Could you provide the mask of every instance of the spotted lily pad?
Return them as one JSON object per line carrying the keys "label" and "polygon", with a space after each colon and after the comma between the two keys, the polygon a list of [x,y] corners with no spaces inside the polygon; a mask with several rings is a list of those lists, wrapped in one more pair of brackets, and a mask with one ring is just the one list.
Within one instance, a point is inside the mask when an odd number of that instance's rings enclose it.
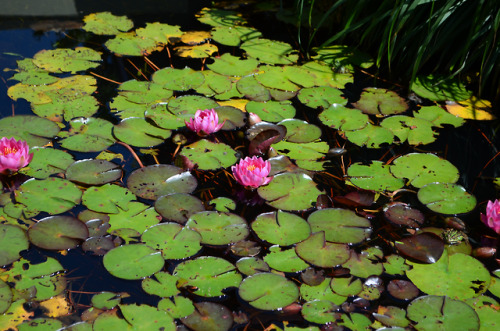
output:
{"label": "spotted lily pad", "polygon": [[299,257],[308,262],[314,265],[325,268],[334,267],[347,261],[349,257],[349,249],[347,245],[343,244],[330,243],[325,240],[325,233],[321,231],[311,234],[308,239],[301,242],[296,245],[296,251]]}
{"label": "spotted lily pad", "polygon": [[204,82],[204,76],[201,72],[193,70],[187,67],[183,69],[175,69],[168,67],[155,72],[152,77],[154,82],[161,85],[166,88],[170,90],[179,91],[187,91],[191,89],[194,89],[199,86]]}
{"label": "spotted lily pad", "polygon": [[214,63],[206,65],[213,71],[223,75],[234,76],[245,76],[257,71],[258,61],[254,59],[242,59],[229,53],[224,53],[219,57],[214,59]]}
{"label": "spotted lily pad", "polygon": [[160,252],[144,244],[136,244],[132,245],[127,245],[119,246],[107,252],[103,259],[103,263],[106,270],[116,277],[130,280],[139,279],[150,276],[160,270],[164,265],[164,260]]}
{"label": "spotted lily pad", "polygon": [[308,223],[304,219],[297,215],[281,211],[273,212],[260,214],[251,225],[252,229],[257,235],[261,239],[273,244],[276,244],[282,246],[288,246],[299,242],[309,237],[311,231]]}
{"label": "spotted lily pad", "polygon": [[255,77],[257,81],[265,87],[270,88],[293,92],[300,90],[298,86],[287,79],[282,67],[268,65],[266,66],[259,66],[259,73]]}
{"label": "spotted lily pad", "polygon": [[103,119],[97,118],[78,118],[70,121],[71,128],[69,132],[62,132],[58,135],[63,138],[61,142],[61,146],[74,151],[85,152],[94,152],[101,151],[112,145],[116,141],[112,134],[113,125],[109,122]]}
{"label": "spotted lily pad", "polygon": [[186,225],[187,228],[194,230],[200,233],[202,237],[202,243],[212,245],[225,245],[245,239],[249,234],[248,226],[245,220],[236,214],[211,211],[207,211],[194,214],[190,217]]}
{"label": "spotted lily pad", "polygon": [[339,105],[347,105],[347,100],[342,97],[343,93],[341,90],[328,86],[321,86],[319,87],[314,87],[301,89],[298,95],[298,99],[304,104],[311,108],[319,108],[326,109],[332,105],[336,104]]}
{"label": "spotted lily pad", "polygon": [[146,199],[155,200],[160,196],[175,193],[189,193],[193,192],[197,185],[196,179],[188,172],[183,172],[183,170],[174,166],[161,164],[159,165],[153,165],[138,169],[131,173],[127,181],[127,187],[136,195]]}
{"label": "spotted lily pad", "polygon": [[300,287],[300,291],[301,297],[305,300],[309,301],[322,300],[326,300],[338,305],[341,304],[347,300],[347,297],[339,295],[333,292],[332,287],[330,286],[332,278],[325,277],[320,283],[316,285],[310,285],[303,283]]}
{"label": "spotted lily pad", "polygon": [[209,256],[205,256],[193,260],[189,260],[181,263],[174,270],[173,275],[179,278],[178,287],[187,287],[192,286],[195,288],[194,293],[204,297],[217,297],[223,295],[223,290],[229,287],[238,287],[243,277],[236,270],[235,266],[229,262],[221,258]]}
{"label": "spotted lily pad", "polygon": [[185,157],[191,162],[198,166],[199,169],[210,170],[229,167],[237,162],[236,153],[229,145],[221,143],[214,143],[206,139],[202,139],[187,146],[185,146],[179,154]]}
{"label": "spotted lily pad", "polygon": [[150,123],[145,118],[135,118],[133,117],[125,119],[113,127],[113,133],[117,139],[130,145],[138,147],[150,147],[158,145],[164,142],[171,135],[171,131],[156,126]]}
{"label": "spotted lily pad", "polygon": [[159,223],[160,219],[154,208],[137,201],[131,201],[122,209],[120,208],[116,214],[109,214],[109,220],[110,228],[107,232],[112,232],[119,231],[122,229],[132,230],[140,234],[141,233],[150,227]]}
{"label": "spotted lily pad", "polygon": [[383,144],[391,144],[394,139],[394,134],[388,129],[368,123],[362,127],[363,128],[350,131],[344,131],[345,135],[349,141],[359,146],[366,146],[370,148],[379,148]]}
{"label": "spotted lily pad", "polygon": [[[24,230],[17,226],[4,224],[0,224],[0,265],[2,266],[7,265],[19,259],[19,252],[28,249],[29,244],[28,239]],[[1,299],[1,293],[0,296],[0,307],[2,306]],[[2,291],[1,282],[0,284],[0,292]]]}
{"label": "spotted lily pad", "polygon": [[64,172],[73,162],[73,157],[69,153],[53,148],[30,148],[30,152],[33,152],[33,158],[28,167],[20,171],[20,172],[32,177],[39,179],[44,179],[50,176],[50,175]]}
{"label": "spotted lily pad", "polygon": [[144,38],[137,36],[135,32],[123,32],[116,35],[113,39],[109,39],[105,44],[105,45],[110,51],[120,55],[137,56],[143,56],[163,47],[158,46],[154,39]]}
{"label": "spotted lily pad", "polygon": [[313,300],[305,303],[302,308],[301,313],[304,319],[313,323],[322,324],[330,323],[335,321],[339,314],[336,311],[339,307],[330,301],[326,300]]}
{"label": "spotted lily pad", "polygon": [[26,141],[30,147],[42,147],[48,143],[49,143],[52,138],[57,135],[60,129],[56,124],[49,120],[35,116],[25,115],[19,115],[11,117],[7,117],[0,119],[0,136],[5,137],[12,137]]}
{"label": "spotted lily pad", "polygon": [[297,287],[293,282],[282,276],[271,273],[258,273],[244,279],[241,283],[238,292],[241,298],[249,303],[253,307],[264,310],[275,310],[286,306],[296,301],[299,296],[299,291]]}
{"label": "spotted lily pad", "polygon": [[193,330],[198,331],[229,331],[233,323],[233,319],[232,312],[226,307],[220,304],[211,302],[199,302],[194,304],[195,310],[193,306],[193,313],[181,319],[181,322]]}
{"label": "spotted lily pad", "polygon": [[91,210],[98,212],[115,214],[120,212],[120,210],[127,210],[129,202],[136,199],[135,195],[128,189],[118,185],[108,183],[108,184],[98,187],[89,187],[83,194],[81,202]]}
{"label": "spotted lily pad", "polygon": [[186,223],[190,216],[194,214],[205,210],[203,203],[200,199],[186,193],[174,193],[165,195],[158,198],[155,202],[155,210],[165,218],[182,224]]}
{"label": "spotted lily pad", "polygon": [[251,39],[243,43],[240,47],[246,52],[249,57],[257,59],[262,63],[271,64],[292,64],[298,60],[298,56],[291,46],[288,44],[283,42],[270,40],[263,38],[254,38],[256,39]]}
{"label": "spotted lily pad", "polygon": [[179,26],[166,24],[164,23],[155,22],[153,23],[146,23],[146,27],[137,29],[136,30],[137,35],[144,38],[151,39],[155,40],[156,43],[165,44],[170,44],[170,38],[177,38],[181,36],[182,32]]}
{"label": "spotted lily pad", "polygon": [[384,89],[372,88],[365,88],[361,95],[360,100],[353,104],[355,108],[362,110],[365,114],[380,115],[385,116],[393,114],[398,114],[406,111],[408,107],[405,100],[392,91]]}
{"label": "spotted lily pad", "polygon": [[471,211],[476,207],[476,198],[470,194],[460,185],[449,183],[431,183],[422,187],[418,192],[418,199],[432,211],[443,214],[459,214]]}
{"label": "spotted lily pad", "polygon": [[350,180],[353,184],[362,189],[378,191],[393,191],[403,187],[404,183],[403,179],[396,178],[390,173],[390,169],[388,165],[386,165],[379,161],[374,161],[370,164],[366,165],[359,163],[352,164],[348,169],[347,173],[350,178]]}
{"label": "spotted lily pad", "polygon": [[31,243],[41,248],[55,250],[62,250],[74,248],[89,236],[88,227],[82,222],[75,218],[70,216],[62,216],[58,215],[41,219],[31,227],[29,228],[28,235]]}
{"label": "spotted lily pad", "polygon": [[240,43],[246,41],[250,39],[261,37],[262,33],[254,28],[245,26],[240,26],[216,26],[212,31],[212,39],[221,44],[231,46],[239,46]]}
{"label": "spotted lily pad", "polygon": [[459,177],[459,172],[457,168],[448,161],[440,158],[433,154],[412,153],[399,157],[393,161],[393,165],[390,166],[390,170],[393,175],[398,178],[406,178],[409,180],[407,184],[420,188],[430,183],[436,182],[445,183],[455,183]]}
{"label": "spotted lily pad", "polygon": [[83,27],[84,30],[100,35],[115,35],[121,32],[127,31],[133,27],[133,22],[125,16],[118,16],[114,15],[109,12],[101,12],[99,13],[95,13],[85,16],[83,20],[85,24]]}
{"label": "spotted lily pad", "polygon": [[322,132],[319,127],[314,125],[307,122],[296,119],[285,119],[277,124],[285,126],[287,134],[286,133],[285,139],[290,142],[299,143],[305,143],[314,141],[320,138]]}
{"label": "spotted lily pad", "polygon": [[265,255],[263,259],[272,269],[283,272],[288,272],[293,273],[302,271],[309,267],[309,264],[299,257],[293,247],[288,249],[281,249],[278,245],[274,245],[269,248],[269,253]]}
{"label": "spotted lily pad", "polygon": [[428,144],[434,142],[436,138],[435,133],[432,129],[432,123],[424,119],[401,115],[397,115],[386,118],[381,122],[381,126],[392,131],[395,136],[402,142],[408,141],[409,144],[413,145]]}
{"label": "spotted lily pad", "polygon": [[346,107],[340,104],[336,104],[334,103],[320,113],[318,117],[322,123],[330,127],[341,130],[346,131],[353,131],[358,130],[363,128],[368,125],[369,120],[368,116],[357,109],[346,108]]}
{"label": "spotted lily pad", "polygon": [[[192,301],[184,296],[177,295],[172,297],[162,299],[158,304],[158,309],[167,311],[168,314],[174,318],[183,318],[195,313],[195,307]],[[206,323],[206,319],[202,321]],[[197,304],[200,305],[200,303]]]}
{"label": "spotted lily pad", "polygon": [[439,127],[439,128],[443,127],[443,124],[447,124],[451,125],[455,127],[459,127],[465,123],[465,120],[462,118],[449,113],[439,106],[435,105],[433,106],[422,106],[419,110],[414,112],[414,117],[424,119],[431,122],[434,127]]}
{"label": "spotted lily pad", "polygon": [[446,100],[460,101],[465,100],[471,97],[472,92],[466,89],[466,87],[456,79],[444,79],[441,77],[430,75],[426,77],[422,76],[418,76],[411,88],[418,95],[433,101],[448,101]]}
{"label": "spotted lily pad", "polygon": [[74,162],[70,165],[66,171],[66,178],[74,182],[89,185],[99,185],[118,180],[122,175],[122,170],[117,164],[104,160],[85,159]]}
{"label": "spotted lily pad", "polygon": [[164,259],[182,259],[190,257],[196,254],[201,248],[201,244],[202,236],[197,232],[188,228],[183,227],[176,223],[168,222],[152,226],[145,230],[141,238],[141,241],[152,247],[161,251]]}
{"label": "spotted lily pad", "polygon": [[160,271],[148,278],[146,278],[142,281],[141,286],[146,293],[162,297],[170,297],[179,294],[180,292],[176,285],[178,278],[172,275],[167,272]]}
{"label": "spotted lily pad", "polygon": [[81,199],[82,193],[75,184],[67,180],[55,177],[52,177],[42,180],[31,179],[22,184],[17,191],[16,198],[17,202],[22,203],[29,211],[36,212],[43,211],[53,215],[62,213],[69,210],[79,203]]}
{"label": "spotted lily pad", "polygon": [[42,50],[35,54],[33,58],[33,63],[40,68],[41,68],[50,72],[58,73],[67,72],[75,73],[79,71],[82,71],[99,66],[99,61],[101,61],[101,54],[95,50],[85,47],[78,47],[73,50],[61,48],[53,50]]}
{"label": "spotted lily pad", "polygon": [[[349,260],[342,264],[342,266],[349,269],[351,275],[362,278],[367,278],[373,275],[381,275],[384,270],[382,263],[377,263],[379,258],[375,255],[373,253],[370,248],[359,253],[355,253],[357,252],[351,250]],[[380,256],[383,256],[382,252],[378,249],[374,247],[375,254],[380,253]]]}

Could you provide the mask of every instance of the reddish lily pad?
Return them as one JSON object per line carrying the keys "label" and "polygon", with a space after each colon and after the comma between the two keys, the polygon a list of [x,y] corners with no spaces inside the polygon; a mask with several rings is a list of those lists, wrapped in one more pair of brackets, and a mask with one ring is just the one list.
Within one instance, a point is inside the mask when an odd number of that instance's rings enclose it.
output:
{"label": "reddish lily pad", "polygon": [[397,242],[396,243],[396,247],[401,253],[410,258],[417,261],[427,263],[435,263],[442,255],[444,248],[444,241],[438,236],[429,232],[425,232],[404,238]]}

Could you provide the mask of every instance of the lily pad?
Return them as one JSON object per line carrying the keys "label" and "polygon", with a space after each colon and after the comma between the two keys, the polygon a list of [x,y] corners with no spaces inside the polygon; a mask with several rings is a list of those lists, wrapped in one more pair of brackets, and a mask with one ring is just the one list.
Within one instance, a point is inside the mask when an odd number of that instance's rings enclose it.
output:
{"label": "lily pad", "polygon": [[448,161],[440,158],[433,154],[412,153],[399,157],[393,161],[393,165],[390,166],[390,170],[393,175],[398,178],[406,178],[409,180],[407,184],[420,188],[428,184],[436,182],[445,183],[455,183],[459,178],[459,172],[457,168]]}
{"label": "lily pad", "polygon": [[350,178],[350,181],[359,188],[381,192],[386,191],[394,191],[404,186],[404,181],[399,178],[395,178],[390,172],[389,166],[384,164],[380,161],[373,161],[368,166],[360,163],[354,163],[348,168],[347,173]]}
{"label": "lily pad", "polygon": [[162,269],[165,263],[160,251],[158,251],[144,244],[135,244],[133,245],[127,245],[119,246],[106,253],[103,258],[103,264],[107,271],[114,276],[119,278],[131,280],[139,279],[150,276]]}
{"label": "lily pad", "polygon": [[448,101],[446,100],[460,101],[468,99],[473,94],[457,79],[444,79],[441,77],[430,75],[426,77],[422,76],[418,76],[410,89],[421,97],[434,101]]}
{"label": "lily pad", "polygon": [[107,292],[103,292],[93,295],[91,301],[92,302],[92,306],[96,308],[105,310],[109,309],[113,309],[115,307],[119,304],[121,300],[121,296],[119,293]]}
{"label": "lily pad", "polygon": [[151,39],[155,40],[156,43],[163,44],[169,44],[171,38],[176,38],[181,37],[183,32],[180,30],[180,26],[175,25],[171,25],[164,23],[155,22],[153,23],[146,23],[146,27],[137,29],[136,30],[137,35],[144,38]]}
{"label": "lily pad", "polygon": [[[135,231],[140,234],[141,233],[150,227],[159,223],[160,219],[154,208],[137,201],[130,201],[123,209],[119,208],[117,214],[109,214],[109,220],[110,228],[107,232],[114,232],[126,229]],[[117,235],[121,235],[120,231]]]}
{"label": "lily pad", "polygon": [[391,130],[396,137],[402,142],[408,141],[409,144],[413,145],[428,144],[434,142],[436,138],[435,133],[432,129],[432,123],[424,119],[401,115],[396,115],[384,119],[381,123],[381,127]]}
{"label": "lily pad", "polygon": [[201,244],[202,236],[197,232],[188,228],[183,227],[176,223],[167,222],[152,226],[145,230],[140,240],[149,246],[161,251],[164,259],[182,259],[190,257],[194,255],[201,249]]}
{"label": "lily pad", "polygon": [[423,233],[417,234],[410,237],[406,237],[401,239],[396,243],[396,247],[403,255],[419,262],[428,263],[435,263],[442,255],[444,248],[444,241],[434,233],[424,232]]}
{"label": "lily pad", "polygon": [[271,64],[290,64],[294,63],[298,60],[298,56],[291,46],[288,44],[283,42],[270,40],[263,38],[254,38],[256,39],[251,39],[243,43],[240,47],[242,49],[246,52],[249,57],[257,59],[262,63]]}
{"label": "lily pad", "polygon": [[175,69],[168,67],[157,71],[153,74],[152,79],[154,82],[161,85],[165,88],[175,91],[187,91],[191,89],[194,89],[199,86],[204,82],[204,75],[200,72],[187,67],[183,69]]}
{"label": "lily pad", "polygon": [[57,149],[49,148],[30,148],[30,152],[33,152],[33,158],[28,167],[19,172],[38,179],[44,179],[50,176],[50,175],[64,172],[74,161],[72,156],[68,153]]}
{"label": "lily pad", "polygon": [[194,214],[190,217],[186,225],[187,228],[194,230],[200,233],[202,237],[202,243],[212,245],[225,245],[245,239],[249,234],[247,223],[243,218],[235,214],[212,211],[207,211]]}
{"label": "lily pad", "polygon": [[351,142],[359,146],[366,146],[370,148],[379,148],[383,144],[389,144],[393,143],[394,139],[394,134],[388,129],[368,123],[360,129],[358,129],[351,131],[344,131],[346,138]]}
{"label": "lily pad", "polygon": [[229,53],[224,53],[219,57],[214,59],[214,62],[211,64],[207,64],[208,68],[219,74],[231,76],[245,76],[257,71],[257,69],[259,62],[254,59],[242,59]]}
{"label": "lily pad", "polygon": [[282,67],[278,67],[269,65],[259,67],[259,74],[255,75],[255,79],[261,84],[267,88],[277,89],[285,91],[294,92],[298,91],[300,88],[295,84],[288,80],[284,72]]}
{"label": "lily pad", "polygon": [[304,270],[309,267],[309,264],[299,257],[293,247],[288,249],[281,249],[279,245],[274,245],[269,248],[269,253],[265,255],[263,259],[267,264],[271,268],[278,271],[292,273],[299,272]]}
{"label": "lily pad", "polygon": [[347,104],[347,100],[342,97],[343,93],[342,91],[336,88],[328,86],[320,86],[318,87],[304,88],[299,91],[298,97],[299,101],[311,108],[319,108],[326,109],[335,104],[344,106]]}
{"label": "lily pad", "polygon": [[427,331],[442,330],[463,330],[478,331],[480,326],[478,317],[474,310],[464,302],[444,296],[426,295],[428,296],[422,296],[412,301],[407,308],[407,314],[408,318],[414,321],[414,325],[417,330]]}
{"label": "lily pad", "polygon": [[109,122],[103,119],[97,118],[79,118],[73,120],[70,122],[71,128],[69,132],[62,132],[58,135],[63,138],[61,142],[61,146],[74,151],[83,152],[96,152],[101,151],[112,145],[116,141],[112,134],[113,125]]}
{"label": "lily pad", "polygon": [[23,183],[16,192],[16,201],[26,206],[27,209],[32,212],[46,212],[53,215],[62,213],[69,210],[80,203],[82,194],[79,188],[74,184],[67,180],[55,177],[49,177],[49,178],[42,180],[31,179]]}
{"label": "lily pad", "polygon": [[309,237],[311,231],[308,223],[304,219],[297,215],[282,211],[276,211],[258,215],[254,222],[251,225],[252,229],[262,241],[264,240],[272,244],[276,244],[282,246],[288,246],[299,242]]}
{"label": "lily pad", "polygon": [[265,87],[257,81],[253,74],[243,77],[237,81],[236,86],[239,92],[245,96],[246,98],[256,102],[263,102],[267,101],[271,99],[271,97],[269,89]]}
{"label": "lily pad", "polygon": [[236,262],[236,266],[241,273],[248,276],[263,272],[269,272],[270,270],[269,265],[263,260],[257,257],[243,257]]}
{"label": "lily pad", "polygon": [[53,137],[57,135],[60,129],[56,124],[49,120],[35,116],[25,115],[18,115],[11,117],[5,117],[0,120],[0,136],[5,137],[12,137],[26,141],[30,147],[42,147],[50,142]]}
{"label": "lily pad", "polygon": [[432,106],[422,106],[419,110],[414,112],[413,117],[424,119],[430,121],[434,127],[442,128],[443,124],[447,124],[451,125],[455,127],[459,127],[465,123],[465,121],[463,118],[453,115],[446,111],[439,106],[436,105]]}
{"label": "lily pad", "polygon": [[230,287],[238,287],[243,277],[237,271],[234,265],[227,261],[221,258],[209,256],[205,256],[193,260],[189,260],[181,263],[174,270],[173,275],[179,278],[178,287],[194,287],[193,293],[205,297],[217,297],[223,295],[223,290]]}
{"label": "lily pad", "polygon": [[390,204],[384,208],[384,216],[392,223],[398,225],[402,225],[407,226],[413,228],[419,228],[424,222],[425,218],[423,213],[417,209],[410,207],[408,204],[400,202],[395,202]]}
{"label": "lily pad", "polygon": [[167,311],[168,314],[174,318],[182,318],[192,314],[195,312],[195,306],[191,300],[183,296],[178,295],[169,298],[165,298],[161,300],[158,304],[158,309]]}
{"label": "lily pad", "polygon": [[404,99],[392,91],[384,89],[372,88],[365,88],[361,94],[360,100],[353,104],[353,106],[367,114],[386,116],[393,114],[397,114],[407,111],[408,106]]}
{"label": "lily pad", "polygon": [[118,34],[113,38],[106,41],[105,45],[110,51],[115,53],[119,55],[132,56],[140,56],[144,55],[149,54],[156,50],[162,49],[163,47],[157,44],[154,39],[144,38],[137,36],[135,32],[123,32]]}
{"label": "lily pad", "polygon": [[296,119],[285,119],[277,124],[285,126],[287,134],[286,134],[285,138],[288,142],[301,143],[305,143],[312,142],[319,139],[322,133],[320,128],[314,125],[307,122]]}
{"label": "lily pad", "polygon": [[172,275],[166,272],[160,271],[149,277],[142,280],[141,286],[144,291],[149,294],[158,296],[163,297],[171,297],[176,295],[180,293],[180,292],[176,285],[178,277]]}
{"label": "lily pad", "polygon": [[312,232],[324,231],[326,240],[330,242],[352,244],[358,243],[368,238],[371,233],[371,224],[366,218],[358,216],[351,210],[336,208],[325,208],[327,209],[318,210],[309,215],[307,222],[310,224]]}
{"label": "lily pad", "polygon": [[133,27],[133,22],[125,16],[118,16],[114,15],[109,12],[102,12],[90,14],[84,17],[83,20],[85,24],[83,27],[84,30],[100,35],[115,35],[121,32],[127,31]]}
{"label": "lily pad", "polygon": [[[172,317],[167,312],[156,309],[158,308],[147,305],[128,304],[130,305],[119,304],[120,310],[127,322],[126,325],[130,325],[132,329],[153,329],[157,328],[166,331],[176,331],[176,326]],[[95,323],[94,324],[94,328],[96,328]]]}
{"label": "lily pad", "polygon": [[184,324],[194,331],[229,331],[233,323],[233,317],[231,311],[226,307],[218,303],[206,302],[199,302],[194,304],[196,308],[192,314],[181,319],[182,323]]}
{"label": "lily pad", "polygon": [[[4,314],[9,308],[11,306],[13,295],[12,291],[9,285],[8,285],[2,280],[0,280],[0,314]],[[16,257],[16,261],[17,259],[19,257]],[[1,321],[0,325],[2,325]]]}
{"label": "lily pad", "polygon": [[89,234],[87,226],[82,222],[75,218],[70,216],[51,216],[40,220],[28,229],[28,235],[31,243],[42,248],[52,250],[64,250],[74,248],[87,238]]}
{"label": "lily pad", "polygon": [[346,107],[340,104],[336,104],[334,103],[320,113],[318,117],[322,123],[332,128],[341,130],[346,131],[353,131],[358,130],[363,128],[368,125],[369,120],[368,116],[357,109],[346,108]]}
{"label": "lily pad", "polygon": [[71,181],[87,185],[100,185],[118,180],[122,175],[122,169],[116,164],[105,160],[85,159],[74,162],[66,169],[66,178]]}
{"label": "lily pad", "polygon": [[[378,257],[371,255],[370,248],[359,253],[354,252],[356,251],[351,251],[349,260],[342,264],[343,267],[349,269],[351,275],[362,278],[367,278],[374,275],[381,275],[384,270],[382,263],[378,263]],[[377,251],[380,251],[378,248],[373,248]],[[384,255],[380,252],[380,256]]]}
{"label": "lily pad", "polygon": [[418,199],[432,211],[443,214],[458,214],[470,212],[476,207],[476,198],[470,194],[460,185],[449,183],[431,183],[422,187],[418,192]]}
{"label": "lily pad", "polygon": [[127,186],[132,192],[138,196],[146,199],[155,200],[161,196],[173,193],[192,193],[195,189],[197,185],[196,179],[188,172],[183,172],[183,170],[175,166],[162,164],[158,165],[153,165],[138,169],[131,173],[127,181]]}
{"label": "lily pad", "polygon": [[252,101],[248,102],[245,108],[247,112],[253,113],[258,115],[263,121],[274,122],[276,123],[285,119],[292,118],[295,116],[296,111],[291,102],[287,100],[282,101],[272,101],[262,102]]}
{"label": "lily pad", "polygon": [[299,290],[293,282],[282,276],[271,273],[258,273],[244,279],[241,283],[238,292],[241,298],[246,301],[252,306],[258,309],[267,310],[273,310],[282,308],[296,301],[299,296]]}
{"label": "lily pad", "polygon": [[[29,245],[28,239],[25,232],[19,227],[12,225],[4,224],[0,224],[0,265],[3,266],[7,265],[19,259],[19,252],[28,249]],[[2,306],[2,295],[0,293],[0,307]],[[2,283],[0,283],[0,292],[2,294],[3,288],[1,287]],[[9,307],[7,306],[5,310]]]}
{"label": "lily pad", "polygon": [[278,209],[287,210],[305,210],[311,208],[316,202],[317,196],[324,192],[318,190],[312,179],[306,174],[283,173],[275,176],[271,182],[268,185],[260,187],[258,190],[259,195],[266,200],[268,204]]}
{"label": "lily pad", "polygon": [[301,284],[300,289],[300,294],[303,299],[309,301],[322,300],[326,300],[331,302],[337,305],[341,304],[347,300],[347,296],[342,296],[334,293],[330,285],[331,283],[331,278],[326,277],[317,285],[309,285],[305,283]]}
{"label": "lily pad", "polygon": [[171,131],[155,126],[143,118],[135,118],[134,117],[125,119],[113,127],[113,133],[117,139],[132,146],[141,147],[150,147],[158,145],[164,142],[171,135]]}
{"label": "lily pad", "polygon": [[301,313],[305,320],[309,321],[313,323],[322,324],[330,323],[335,321],[339,314],[336,311],[339,307],[330,301],[326,300],[313,300],[305,303],[302,308]]}
{"label": "lily pad", "polygon": [[35,54],[33,58],[33,63],[40,68],[55,73],[70,72],[74,74],[79,71],[83,71],[91,68],[95,68],[100,65],[101,57],[100,53],[90,48],[84,47],[78,47],[73,50],[61,48],[53,50],[42,50]]}
{"label": "lily pad", "polygon": [[115,214],[120,212],[120,210],[127,210],[129,202],[136,199],[135,195],[128,189],[118,185],[112,184],[107,184],[99,187],[89,187],[84,193],[82,197],[82,203],[90,209],[97,212]]}
{"label": "lily pad", "polygon": [[191,162],[198,166],[199,169],[206,170],[212,170],[229,167],[237,162],[236,153],[230,146],[223,143],[214,143],[206,139],[202,139],[187,146],[184,146],[180,154],[185,157]]}
{"label": "lily pad", "polygon": [[195,197],[189,194],[185,193],[174,193],[159,197],[155,202],[154,206],[157,212],[165,218],[182,224],[186,223],[191,215],[205,210],[205,208],[202,201]]}
{"label": "lily pad", "polygon": [[347,245],[343,244],[330,243],[325,240],[325,233],[321,231],[311,234],[309,238],[297,244],[295,249],[299,257],[300,257],[307,262],[320,267],[327,268],[331,268],[346,262],[349,258],[349,249]]}

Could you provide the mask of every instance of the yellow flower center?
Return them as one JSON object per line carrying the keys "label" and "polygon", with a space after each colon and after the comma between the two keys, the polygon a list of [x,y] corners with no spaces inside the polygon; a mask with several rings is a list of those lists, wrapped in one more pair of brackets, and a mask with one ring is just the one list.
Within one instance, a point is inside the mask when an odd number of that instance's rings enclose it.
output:
{"label": "yellow flower center", "polygon": [[247,170],[252,171],[256,169],[256,166],[252,164],[252,165],[247,166]]}
{"label": "yellow flower center", "polygon": [[18,150],[16,148],[4,147],[3,150],[3,154],[1,150],[0,152],[0,155],[4,155],[13,154],[17,152]]}

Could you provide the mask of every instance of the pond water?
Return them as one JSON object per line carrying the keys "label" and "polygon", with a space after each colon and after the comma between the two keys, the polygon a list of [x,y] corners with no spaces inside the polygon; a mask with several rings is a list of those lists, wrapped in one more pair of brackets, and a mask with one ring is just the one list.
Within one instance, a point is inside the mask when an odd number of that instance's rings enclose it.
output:
{"label": "pond water", "polygon": [[[0,263],[0,316],[0,329],[39,330],[183,329],[206,330],[347,330],[407,329],[432,330],[443,323],[450,330],[459,325],[471,330],[494,330],[499,324],[498,302],[500,291],[496,234],[479,220],[488,201],[500,197],[493,180],[499,177],[497,121],[464,121],[447,113],[437,102],[419,97],[389,82],[372,78],[369,58],[359,62],[356,51],[340,46],[313,60],[305,60],[297,53],[292,30],[273,18],[278,6],[267,12],[242,4],[243,17],[228,11],[204,9],[207,1],[143,1],[140,9],[131,1],[119,1],[120,5],[99,1],[76,1],[68,6],[73,16],[52,17],[42,12],[37,16],[0,18],[0,41],[2,72],[0,133],[28,141],[35,148],[32,164],[15,174],[2,174]],[[271,182],[256,189],[241,186],[230,167],[250,154],[271,161]],[[221,130],[208,135],[192,133],[185,124],[199,109],[215,109],[224,125]],[[79,53],[52,53],[46,57],[38,51],[81,47]],[[122,17],[92,15],[104,11],[129,17],[132,26]],[[252,125],[249,112],[256,113],[264,122]],[[331,58],[343,64],[332,70]],[[112,26],[116,33],[97,32]],[[110,44],[115,34],[124,39]],[[130,30],[141,36],[121,34]],[[11,79],[19,66],[21,75]],[[83,18],[90,18],[84,31]],[[27,64],[17,60],[35,59]]]}

